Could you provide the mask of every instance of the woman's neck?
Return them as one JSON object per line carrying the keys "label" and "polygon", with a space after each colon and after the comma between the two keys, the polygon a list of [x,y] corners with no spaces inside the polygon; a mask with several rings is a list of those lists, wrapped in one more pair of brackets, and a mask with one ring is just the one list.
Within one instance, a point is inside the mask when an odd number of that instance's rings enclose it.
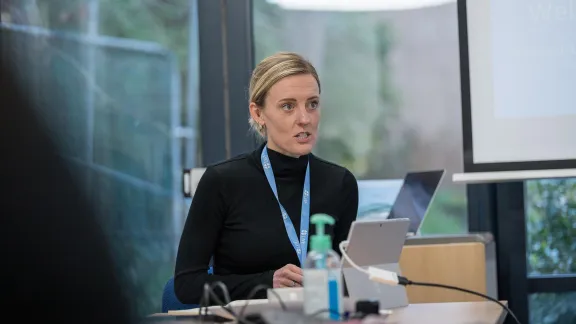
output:
{"label": "woman's neck", "polygon": [[[308,155],[296,157],[284,154],[282,151],[277,151],[273,146],[271,147],[267,144],[265,144],[268,150],[268,154],[275,176],[280,178],[291,177],[295,177],[299,179],[302,177],[306,169],[308,163],[309,157]],[[259,154],[256,159],[260,159]],[[261,152],[262,148],[257,152]]]}
{"label": "woman's neck", "polygon": [[289,152],[280,148],[280,147],[273,142],[271,141],[267,141],[267,145],[266,143],[267,148],[283,155],[294,158],[298,158],[301,156],[293,154],[292,154]]}

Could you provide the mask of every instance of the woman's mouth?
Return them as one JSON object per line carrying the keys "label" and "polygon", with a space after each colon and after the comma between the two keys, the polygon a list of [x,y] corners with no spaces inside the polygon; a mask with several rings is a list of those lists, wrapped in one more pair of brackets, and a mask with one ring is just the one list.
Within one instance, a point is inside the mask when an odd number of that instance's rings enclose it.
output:
{"label": "woman's mouth", "polygon": [[308,138],[311,134],[307,132],[301,132],[294,136],[301,139]]}
{"label": "woman's mouth", "polygon": [[307,132],[301,132],[294,136],[300,144],[301,143],[307,143],[311,140],[312,136],[311,133]]}

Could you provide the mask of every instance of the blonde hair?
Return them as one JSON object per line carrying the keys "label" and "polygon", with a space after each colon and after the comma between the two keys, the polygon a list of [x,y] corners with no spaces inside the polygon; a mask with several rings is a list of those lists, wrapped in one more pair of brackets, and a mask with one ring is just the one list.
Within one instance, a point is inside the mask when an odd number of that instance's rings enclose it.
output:
{"label": "blonde hair", "polygon": [[[320,81],[315,68],[310,62],[298,54],[290,52],[279,52],[264,59],[257,65],[252,74],[250,82],[249,95],[250,102],[256,104],[260,109],[264,109],[265,100],[270,89],[279,81],[284,78],[295,75],[308,74],[312,75],[316,79],[320,91]],[[250,116],[249,123],[252,130],[262,138],[266,138],[266,130],[265,126],[258,123]]]}

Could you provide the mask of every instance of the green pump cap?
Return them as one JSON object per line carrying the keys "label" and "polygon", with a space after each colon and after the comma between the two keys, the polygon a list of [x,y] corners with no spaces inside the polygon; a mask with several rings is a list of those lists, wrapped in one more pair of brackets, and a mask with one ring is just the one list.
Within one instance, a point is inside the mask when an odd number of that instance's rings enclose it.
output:
{"label": "green pump cap", "polygon": [[325,234],[325,225],[334,225],[334,218],[326,214],[316,214],[311,217],[310,222],[316,225],[316,234],[311,237],[311,250],[321,253],[328,251],[331,247],[331,239],[329,235]]}

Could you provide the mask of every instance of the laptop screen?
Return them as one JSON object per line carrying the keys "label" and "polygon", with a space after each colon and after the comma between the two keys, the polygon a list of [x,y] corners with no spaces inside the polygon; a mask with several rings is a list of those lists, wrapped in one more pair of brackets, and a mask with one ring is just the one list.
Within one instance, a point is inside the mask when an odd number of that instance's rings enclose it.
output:
{"label": "laptop screen", "polygon": [[387,219],[400,218],[405,218],[410,219],[410,224],[408,232],[413,233],[417,233],[421,225],[428,210],[434,195],[438,188],[445,172],[443,169],[437,171],[415,172],[408,173],[392,207]]}

